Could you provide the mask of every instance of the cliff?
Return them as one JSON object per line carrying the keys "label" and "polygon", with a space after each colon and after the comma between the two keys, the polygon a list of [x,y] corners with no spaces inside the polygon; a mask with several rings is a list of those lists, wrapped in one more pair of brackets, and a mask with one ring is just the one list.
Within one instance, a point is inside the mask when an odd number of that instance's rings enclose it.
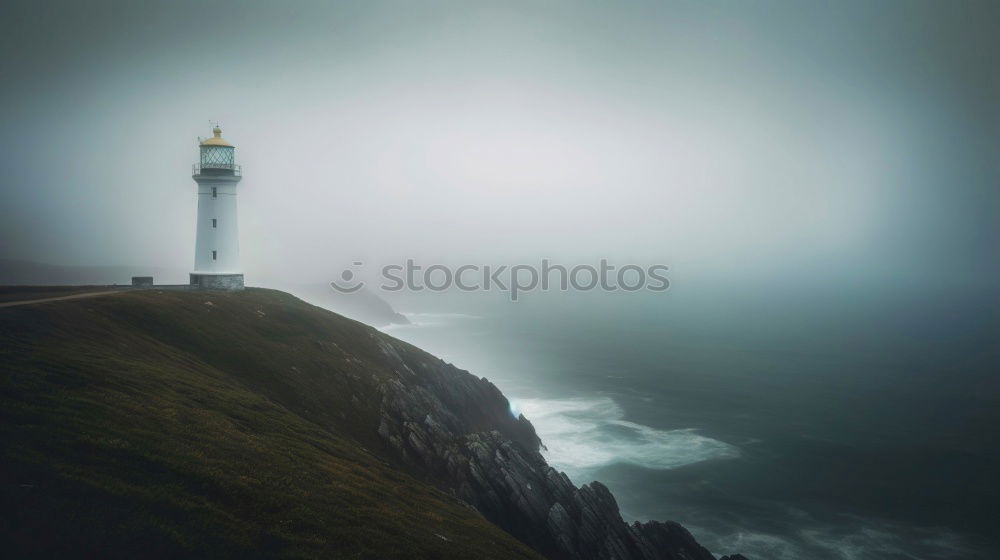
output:
{"label": "cliff", "polygon": [[715,560],[682,526],[673,522],[624,523],[610,490],[596,481],[577,489],[566,475],[547,465],[539,450],[540,442],[528,419],[511,417],[508,400],[488,380],[475,377],[388,336],[378,342],[395,376],[378,384],[380,420],[377,431],[395,455],[443,488],[477,508],[485,517],[551,558],[598,560],[667,559]]}
{"label": "cliff", "polygon": [[266,556],[394,558],[532,558],[537,552],[554,559],[714,559],[682,526],[671,522],[624,523],[611,493],[597,481],[579,488],[545,463],[531,422],[510,416],[508,400],[491,384],[372,328],[271,290],[251,289],[241,293],[137,292],[0,310],[0,347],[5,371],[0,384],[3,492],[2,547],[32,555],[107,556]]}
{"label": "cliff", "polygon": [[289,285],[284,290],[307,302],[347,317],[373,326],[380,327],[391,325],[403,325],[411,323],[408,318],[395,310],[389,303],[375,292],[364,287],[353,293],[341,293],[335,290],[328,284]]}

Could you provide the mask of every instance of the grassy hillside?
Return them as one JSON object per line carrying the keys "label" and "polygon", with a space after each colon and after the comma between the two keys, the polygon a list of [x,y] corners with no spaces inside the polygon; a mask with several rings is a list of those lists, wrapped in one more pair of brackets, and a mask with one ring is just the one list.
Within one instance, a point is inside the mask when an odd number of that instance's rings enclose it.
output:
{"label": "grassy hillside", "polygon": [[9,556],[391,558],[538,558],[536,554],[462,504],[382,460],[382,444],[374,432],[378,414],[373,382],[391,375],[374,330],[276,291],[252,289],[240,293],[142,292],[0,309],[0,547]]}

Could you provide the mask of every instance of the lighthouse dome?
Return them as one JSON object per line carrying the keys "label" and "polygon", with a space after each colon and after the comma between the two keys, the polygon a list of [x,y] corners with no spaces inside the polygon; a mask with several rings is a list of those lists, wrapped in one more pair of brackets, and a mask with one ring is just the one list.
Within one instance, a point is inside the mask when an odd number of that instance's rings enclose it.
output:
{"label": "lighthouse dome", "polygon": [[233,147],[229,142],[222,138],[221,134],[222,132],[220,127],[216,126],[213,130],[213,137],[205,139],[200,142],[200,146],[210,146]]}
{"label": "lighthouse dome", "polygon": [[218,175],[233,175],[238,174],[239,170],[235,163],[234,153],[236,148],[222,137],[220,128],[216,125],[213,130],[213,137],[200,141],[200,170],[195,173]]}

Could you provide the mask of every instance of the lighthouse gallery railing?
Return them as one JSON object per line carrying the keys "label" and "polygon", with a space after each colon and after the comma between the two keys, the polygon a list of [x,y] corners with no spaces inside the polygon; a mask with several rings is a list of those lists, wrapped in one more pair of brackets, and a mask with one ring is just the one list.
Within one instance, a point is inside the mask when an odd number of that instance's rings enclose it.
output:
{"label": "lighthouse gallery railing", "polygon": [[211,174],[225,174],[226,171],[231,171],[234,176],[241,176],[241,166],[234,164],[209,163],[200,164],[196,163],[192,165],[192,175]]}

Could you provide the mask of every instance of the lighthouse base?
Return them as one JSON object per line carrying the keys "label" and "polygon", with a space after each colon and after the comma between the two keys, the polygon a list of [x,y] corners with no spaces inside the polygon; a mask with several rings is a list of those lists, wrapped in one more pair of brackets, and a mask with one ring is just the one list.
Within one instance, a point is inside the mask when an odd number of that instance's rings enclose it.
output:
{"label": "lighthouse base", "polygon": [[220,274],[190,273],[190,285],[195,288],[199,289],[212,290],[239,291],[244,289],[244,274]]}

